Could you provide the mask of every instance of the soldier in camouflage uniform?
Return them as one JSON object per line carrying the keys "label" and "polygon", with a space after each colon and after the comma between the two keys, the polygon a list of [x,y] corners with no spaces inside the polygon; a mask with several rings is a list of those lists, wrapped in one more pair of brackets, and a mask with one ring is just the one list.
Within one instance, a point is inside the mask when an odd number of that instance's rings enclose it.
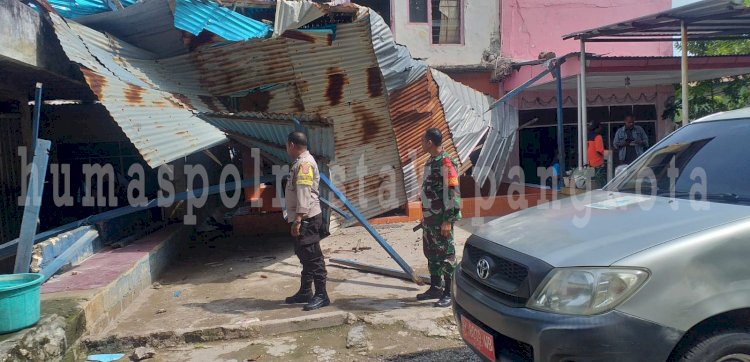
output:
{"label": "soldier in camouflage uniform", "polygon": [[427,130],[422,141],[423,150],[431,155],[425,166],[423,186],[421,195],[423,218],[422,224],[423,234],[423,247],[424,253],[428,260],[428,266],[431,278],[431,286],[427,291],[416,296],[418,300],[425,300],[438,299],[434,306],[441,307],[447,307],[452,304],[451,289],[451,280],[456,267],[456,259],[453,232],[454,223],[461,219],[459,185],[456,163],[442,148],[442,134],[438,129],[432,128]]}

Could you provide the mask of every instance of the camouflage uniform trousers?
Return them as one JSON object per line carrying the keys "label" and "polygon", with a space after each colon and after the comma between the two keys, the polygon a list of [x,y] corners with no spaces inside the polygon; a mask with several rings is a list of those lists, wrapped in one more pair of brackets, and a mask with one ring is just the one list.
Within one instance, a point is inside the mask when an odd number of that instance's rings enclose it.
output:
{"label": "camouflage uniform trousers", "polygon": [[456,268],[456,260],[454,238],[453,225],[451,225],[451,230],[450,237],[445,237],[441,234],[440,225],[423,225],[423,250],[424,254],[428,260],[428,268],[431,276],[437,276],[452,275]]}

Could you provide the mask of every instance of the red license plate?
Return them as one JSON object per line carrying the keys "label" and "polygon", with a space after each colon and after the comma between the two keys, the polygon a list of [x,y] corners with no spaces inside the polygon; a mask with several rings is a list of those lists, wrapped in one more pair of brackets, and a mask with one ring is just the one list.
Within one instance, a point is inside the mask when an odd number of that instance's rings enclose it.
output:
{"label": "red license plate", "polygon": [[490,360],[495,362],[495,353],[494,340],[493,336],[488,333],[465,317],[461,316],[462,335],[465,341]]}

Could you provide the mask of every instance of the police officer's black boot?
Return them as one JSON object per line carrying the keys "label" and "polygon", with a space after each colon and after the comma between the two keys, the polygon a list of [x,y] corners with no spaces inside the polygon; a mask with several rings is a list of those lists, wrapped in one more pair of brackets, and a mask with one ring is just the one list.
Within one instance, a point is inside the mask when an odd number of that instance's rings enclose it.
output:
{"label": "police officer's black boot", "polygon": [[445,275],[445,287],[442,295],[438,301],[433,305],[436,307],[449,307],[452,305],[451,284],[451,275]]}
{"label": "police officer's black boot", "polygon": [[301,278],[301,282],[300,289],[294,295],[286,298],[285,300],[285,304],[294,304],[309,303],[313,299],[312,280],[304,276]]}
{"label": "police officer's black boot", "polygon": [[330,301],[326,289],[326,281],[319,281],[315,280],[315,293],[312,299],[303,308],[304,311],[310,311],[314,310],[330,305]]}
{"label": "police officer's black boot", "polygon": [[442,278],[439,276],[432,276],[431,274],[430,280],[431,280],[429,289],[423,293],[416,295],[417,300],[422,301],[426,300],[439,299],[443,295],[442,282]]}

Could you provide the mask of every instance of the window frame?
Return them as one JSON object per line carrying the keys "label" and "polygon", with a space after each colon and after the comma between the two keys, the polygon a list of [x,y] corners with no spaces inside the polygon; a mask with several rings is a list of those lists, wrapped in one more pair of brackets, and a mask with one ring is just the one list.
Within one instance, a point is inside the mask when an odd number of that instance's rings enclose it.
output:
{"label": "window frame", "polygon": [[433,28],[432,6],[433,0],[428,0],[428,13],[429,35],[430,45],[433,46],[443,47],[460,46],[465,46],[465,0],[455,0],[459,2],[459,9],[460,13],[459,22],[459,29],[460,39],[458,43],[434,43]]}
{"label": "window frame", "polygon": [[426,6],[426,21],[424,22],[413,22],[411,18],[411,2],[414,0],[407,0],[407,24],[417,24],[422,25],[431,23],[430,8],[431,10],[431,0],[425,0]]}

